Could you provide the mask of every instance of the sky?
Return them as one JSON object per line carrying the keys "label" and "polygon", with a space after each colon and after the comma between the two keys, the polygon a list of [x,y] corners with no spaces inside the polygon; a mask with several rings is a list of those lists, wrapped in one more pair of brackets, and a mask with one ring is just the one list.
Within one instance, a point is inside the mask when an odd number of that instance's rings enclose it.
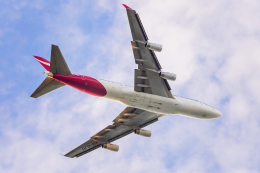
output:
{"label": "sky", "polygon": [[[99,172],[179,172],[183,173],[198,172],[227,172],[246,173],[260,172],[260,119],[259,115],[260,99],[260,57],[260,1],[254,0],[249,1],[243,0],[232,1],[226,0],[213,1],[203,0],[175,0],[171,1],[139,0],[99,0],[95,1],[81,0],[43,1],[12,0],[8,1],[0,1],[0,151],[0,172],[10,173],[15,172],[48,172],[52,173],[67,172]],[[132,49],[130,43],[132,39],[125,8],[121,4],[126,4],[138,12],[150,41],[164,46],[162,52],[156,54],[164,71],[177,73],[177,80],[170,83],[172,94],[201,101],[221,111],[223,115],[220,119],[202,120],[175,115],[165,116],[155,123],[144,128],[152,131],[152,138],[145,138],[132,134],[114,142],[120,146],[119,152],[115,153],[100,148],[79,158],[67,158],[61,155],[86,141],[93,135],[108,125],[112,124],[112,120],[127,106],[117,102],[87,95],[67,86],[37,99],[29,97],[45,78],[44,69],[32,56],[35,55],[50,59],[51,44],[58,45],[72,73],[85,75],[134,86],[134,69],[138,67],[134,62]]]}

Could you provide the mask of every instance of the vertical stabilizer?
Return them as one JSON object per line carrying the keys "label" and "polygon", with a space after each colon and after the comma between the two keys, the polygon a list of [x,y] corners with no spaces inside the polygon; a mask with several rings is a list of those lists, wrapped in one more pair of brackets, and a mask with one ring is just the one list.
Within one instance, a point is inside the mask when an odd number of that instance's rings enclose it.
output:
{"label": "vertical stabilizer", "polygon": [[50,71],[50,72],[59,74],[68,75],[72,75],[72,74],[69,68],[68,67],[66,62],[58,46],[54,45],[52,45],[51,54]]}

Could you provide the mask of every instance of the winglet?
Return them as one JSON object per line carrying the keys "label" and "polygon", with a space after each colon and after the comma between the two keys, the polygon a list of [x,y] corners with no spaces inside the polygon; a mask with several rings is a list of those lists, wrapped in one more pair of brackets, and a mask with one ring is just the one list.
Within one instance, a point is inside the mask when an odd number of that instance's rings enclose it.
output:
{"label": "winglet", "polygon": [[130,7],[124,4],[121,4],[127,9],[132,9]]}

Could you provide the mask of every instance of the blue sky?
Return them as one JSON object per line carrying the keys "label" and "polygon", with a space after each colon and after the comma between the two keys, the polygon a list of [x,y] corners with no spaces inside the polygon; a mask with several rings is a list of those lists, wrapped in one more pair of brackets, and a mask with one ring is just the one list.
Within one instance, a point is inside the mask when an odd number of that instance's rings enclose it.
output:
{"label": "blue sky", "polygon": [[[181,1],[116,1],[110,2],[106,0],[90,1],[46,1],[37,0],[33,2],[12,0],[0,2],[0,105],[0,172],[190,172],[259,172],[260,148],[259,129],[260,85],[259,56],[260,44],[259,1],[224,1],[210,2],[205,0]],[[51,43],[59,46],[72,72],[122,83],[133,85],[135,65],[130,43],[132,39],[123,2],[138,12],[151,42],[162,44],[164,49],[157,56],[164,70],[177,74],[177,80],[170,83],[173,94],[198,100],[219,109],[224,115],[220,119],[205,121],[174,115],[163,117],[156,123],[145,128],[153,132],[152,138],[147,139],[133,134],[114,142],[120,146],[120,151],[116,153],[101,149],[97,150],[77,159],[71,159],[61,156],[85,141],[91,136],[105,127],[126,107],[122,104],[84,94],[67,86],[40,98],[34,99],[29,97],[44,79],[44,69],[31,55],[36,55],[49,59]]]}

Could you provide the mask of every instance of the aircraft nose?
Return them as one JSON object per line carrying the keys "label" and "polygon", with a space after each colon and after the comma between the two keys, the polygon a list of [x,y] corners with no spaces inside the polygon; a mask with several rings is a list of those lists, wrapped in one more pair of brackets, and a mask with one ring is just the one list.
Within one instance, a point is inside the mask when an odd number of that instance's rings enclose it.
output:
{"label": "aircraft nose", "polygon": [[212,119],[219,118],[223,115],[222,114],[220,111],[216,110],[215,110],[211,112],[211,116],[210,116]]}

